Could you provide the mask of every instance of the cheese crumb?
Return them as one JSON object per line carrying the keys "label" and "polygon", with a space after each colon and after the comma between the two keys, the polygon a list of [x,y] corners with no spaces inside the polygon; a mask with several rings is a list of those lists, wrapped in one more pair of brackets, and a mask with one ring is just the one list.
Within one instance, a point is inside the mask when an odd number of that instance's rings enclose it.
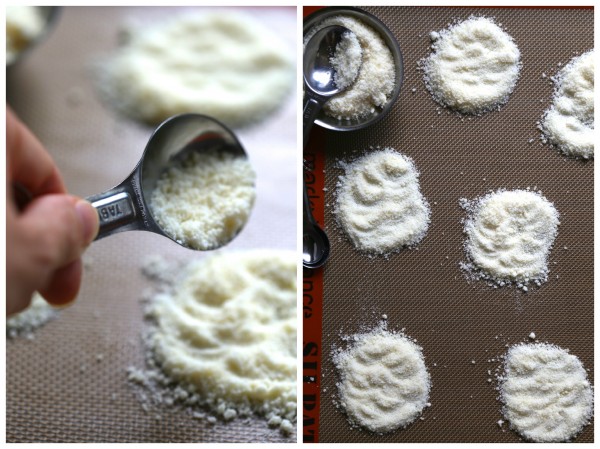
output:
{"label": "cheese crumb", "polygon": [[31,340],[34,338],[34,331],[45,324],[50,320],[56,317],[58,312],[42,297],[38,293],[34,293],[30,306],[23,311],[7,318],[6,323],[6,333],[7,337],[12,338],[19,336],[23,336]]}

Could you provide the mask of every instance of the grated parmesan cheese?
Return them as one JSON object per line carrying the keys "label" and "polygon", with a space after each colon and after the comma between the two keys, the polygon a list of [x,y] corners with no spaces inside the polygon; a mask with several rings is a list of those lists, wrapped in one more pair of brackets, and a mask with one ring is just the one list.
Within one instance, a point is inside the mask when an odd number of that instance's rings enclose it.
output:
{"label": "grated parmesan cheese", "polygon": [[355,335],[349,338],[352,343],[348,349],[334,353],[333,361],[340,374],[338,386],[340,403],[346,412],[351,424],[363,427],[373,432],[382,434],[406,427],[417,419],[426,407],[429,407],[430,376],[425,365],[422,349],[402,333],[390,333],[382,322],[379,327],[368,333]]}
{"label": "grated parmesan cheese", "polygon": [[501,286],[513,282],[526,291],[530,281],[538,284],[547,280],[548,271],[547,262],[549,253],[558,232],[559,215],[553,204],[540,194],[529,190],[499,190],[470,202],[463,200],[463,206],[469,214],[464,228],[467,239],[465,249],[468,257],[474,266],[469,268],[482,271],[482,276]]}
{"label": "grated parmesan cheese", "polygon": [[99,86],[115,106],[129,116],[151,123],[158,123],[173,115],[193,112],[209,115],[233,127],[248,125],[265,117],[279,107],[294,85],[295,77],[294,52],[285,45],[279,37],[249,15],[228,10],[218,12],[196,13],[177,16],[164,23],[150,26],[145,25],[128,30],[129,41],[109,60],[99,67],[100,82]]}
{"label": "grated parmesan cheese", "polygon": [[6,321],[6,333],[9,338],[13,338],[22,335],[29,339],[34,339],[33,331],[42,326],[57,315],[57,310],[51,306],[38,293],[34,293],[30,306],[23,311],[15,315],[9,317]]}
{"label": "grated parmesan cheese", "polygon": [[337,199],[334,211],[339,224],[357,249],[372,254],[385,255],[399,250],[403,247],[417,244],[425,237],[430,221],[430,208],[420,191],[418,178],[419,174],[412,160],[390,148],[371,151],[350,164],[342,164],[346,174],[341,177],[337,192]]}
{"label": "grated parmesan cheese", "polygon": [[335,71],[334,78],[334,82],[338,89],[344,90],[354,83],[359,73],[360,67],[362,63],[362,49],[358,40],[355,34],[351,32],[345,32],[342,36],[340,41],[336,47],[334,55],[330,58],[330,62]]}
{"label": "grated parmesan cheese", "polygon": [[550,142],[566,155],[590,159],[594,157],[594,66],[595,52],[592,50],[571,60],[559,73],[554,79],[556,87],[552,106],[544,113],[540,127],[543,133],[543,139]]}
{"label": "grated parmesan cheese", "polygon": [[[280,250],[253,250],[239,253],[220,253],[189,264],[171,285],[161,281],[161,287],[148,303],[145,314],[154,321],[145,339],[149,351],[148,370],[141,370],[131,367],[128,374],[129,380],[151,392],[143,394],[144,399],[150,396],[158,405],[183,404],[194,409],[198,406],[208,406],[215,415],[226,421],[254,413],[264,416],[270,426],[278,427],[286,435],[293,431],[296,418],[296,337],[297,333],[296,304],[296,257],[294,253]],[[175,386],[169,390],[164,386]]]}
{"label": "grated parmesan cheese", "polygon": [[425,82],[435,101],[463,113],[478,114],[492,110],[507,102],[510,94],[515,87],[520,71],[520,53],[511,36],[504,31],[490,18],[472,16],[466,20],[455,24],[444,30],[429,34],[433,42],[431,55],[420,62],[425,75]]}
{"label": "grated parmesan cheese", "polygon": [[255,174],[247,158],[235,156],[225,151],[212,151],[204,152],[190,151],[183,159],[176,161],[163,173],[151,195],[150,208],[153,216],[162,229],[175,240],[195,249],[208,250],[222,246],[238,234],[247,221],[255,200]]}
{"label": "grated parmesan cheese", "polygon": [[508,351],[504,365],[504,373],[500,380],[500,397],[504,405],[502,412],[506,420],[510,422],[511,427],[527,439],[536,442],[565,442],[576,436],[591,419],[593,412],[593,390],[587,378],[587,374],[580,360],[560,347],[544,343],[514,345]]}

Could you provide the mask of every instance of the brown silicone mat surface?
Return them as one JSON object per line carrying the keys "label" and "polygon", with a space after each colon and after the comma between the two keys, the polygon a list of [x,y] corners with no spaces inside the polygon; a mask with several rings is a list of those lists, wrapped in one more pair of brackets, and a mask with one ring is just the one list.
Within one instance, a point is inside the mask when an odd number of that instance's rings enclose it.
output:
{"label": "brown silicone mat surface", "polygon": [[[164,408],[144,412],[126,381],[128,365],[143,367],[143,348],[140,337],[143,328],[141,295],[151,284],[141,275],[140,268],[149,255],[161,254],[173,262],[207,256],[180,247],[160,236],[137,232],[117,234],[93,244],[86,255],[86,269],[78,301],[36,332],[33,341],[20,338],[7,342],[6,433],[8,442],[215,442],[238,441],[296,442],[296,434],[284,438],[261,419],[241,420],[211,426],[180,411]],[[117,48],[117,27],[130,20],[159,20],[179,12],[173,8],[64,8],[57,24],[48,39],[7,74],[7,101],[45,144],[63,173],[69,190],[83,197],[109,189],[127,176],[140,156],[152,129],[117,115],[110,107],[100,101],[93,83],[91,63]],[[261,248],[296,249],[296,96],[293,88],[282,108],[262,123],[237,132],[257,173],[257,201],[248,225],[226,250]],[[246,11],[274,29],[296,54],[296,8],[250,9]],[[98,354],[104,355],[101,363],[96,360]]]}
{"label": "brown silicone mat surface", "polygon": [[[332,245],[331,257],[324,274],[323,325],[323,369],[320,426],[320,442],[518,442],[518,434],[496,424],[502,418],[494,384],[487,384],[488,372],[499,364],[486,361],[505,352],[505,345],[525,340],[532,330],[540,338],[569,349],[583,361],[593,384],[593,164],[568,159],[540,142],[536,122],[550,103],[553,87],[541,74],[555,75],[558,65],[593,47],[593,11],[577,9],[503,9],[364,7],[384,22],[397,37],[405,60],[405,77],[402,92],[390,115],[370,129],[349,133],[326,133],[326,222]],[[422,345],[432,380],[431,407],[410,427],[382,436],[351,429],[343,413],[334,406],[336,375],[329,356],[332,345],[340,343],[340,332],[351,335],[363,325],[372,326],[386,313],[390,328],[405,330]],[[550,257],[550,282],[525,294],[508,288],[494,290],[481,282],[467,283],[457,264],[463,259],[461,219],[465,216],[457,201],[462,197],[472,198],[501,187],[509,189],[537,186],[561,213],[560,230]],[[332,211],[337,176],[343,172],[335,167],[335,160],[347,158],[353,151],[362,152],[371,146],[392,147],[413,158],[421,174],[421,188],[432,207],[432,224],[417,250],[404,250],[388,259],[370,259],[356,252],[335,226]],[[465,19],[472,13],[496,17],[517,42],[522,54],[523,69],[516,90],[501,111],[463,120],[434,103],[415,64],[429,53],[429,31],[444,29],[453,18]],[[593,428],[590,424],[575,441],[593,442]]]}

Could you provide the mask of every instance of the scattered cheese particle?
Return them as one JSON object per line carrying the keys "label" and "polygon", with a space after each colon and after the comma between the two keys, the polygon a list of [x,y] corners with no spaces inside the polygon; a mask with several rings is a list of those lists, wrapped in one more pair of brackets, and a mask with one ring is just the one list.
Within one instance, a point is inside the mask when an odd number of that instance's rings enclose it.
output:
{"label": "scattered cheese particle", "polygon": [[21,312],[11,316],[6,319],[6,333],[9,338],[13,338],[17,336],[24,336],[30,340],[34,338],[33,331],[47,323],[50,320],[57,316],[57,310],[50,306],[44,298],[35,292],[28,308]]}
{"label": "scattered cheese particle", "polygon": [[287,419],[283,419],[280,425],[280,430],[285,434],[289,434],[293,432],[295,428],[291,421]]}
{"label": "scattered cheese particle", "polygon": [[223,416],[224,420],[229,421],[233,419],[237,416],[237,412],[233,409],[228,409],[224,412]]}

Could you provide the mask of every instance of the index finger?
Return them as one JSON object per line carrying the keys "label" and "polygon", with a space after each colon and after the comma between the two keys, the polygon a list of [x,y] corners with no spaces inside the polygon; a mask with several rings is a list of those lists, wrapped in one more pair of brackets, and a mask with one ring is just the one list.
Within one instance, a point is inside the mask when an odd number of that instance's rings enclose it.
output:
{"label": "index finger", "polygon": [[32,133],[16,116],[7,105],[6,116],[6,134],[7,176],[9,184],[21,184],[33,197],[51,193],[65,193],[66,191],[64,183],[60,174],[50,155],[39,141]]}

